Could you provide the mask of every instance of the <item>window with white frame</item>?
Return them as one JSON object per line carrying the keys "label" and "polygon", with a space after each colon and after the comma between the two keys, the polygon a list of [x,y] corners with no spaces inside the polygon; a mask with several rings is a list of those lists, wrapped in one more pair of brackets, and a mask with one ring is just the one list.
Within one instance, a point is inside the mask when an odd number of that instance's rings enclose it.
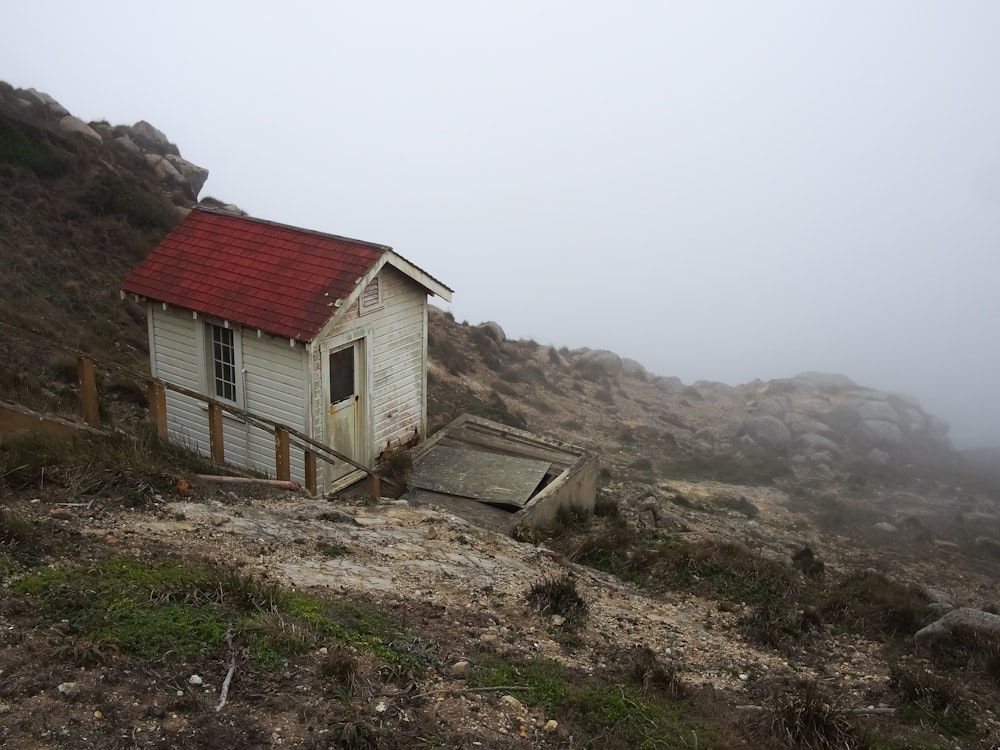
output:
{"label": "window with white frame", "polygon": [[209,386],[210,392],[220,399],[233,402],[237,401],[237,381],[236,350],[233,329],[212,324],[207,324],[208,332],[209,358]]}

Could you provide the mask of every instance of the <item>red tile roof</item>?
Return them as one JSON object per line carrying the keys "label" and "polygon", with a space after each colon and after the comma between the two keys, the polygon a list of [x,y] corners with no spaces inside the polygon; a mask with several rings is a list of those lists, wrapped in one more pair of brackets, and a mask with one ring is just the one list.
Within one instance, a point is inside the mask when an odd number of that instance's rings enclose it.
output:
{"label": "red tile roof", "polygon": [[347,297],[355,288],[357,280],[367,273],[390,247],[329,235],[243,216],[195,209],[128,275],[122,286],[124,291],[300,341],[311,341],[337,309],[334,301]]}

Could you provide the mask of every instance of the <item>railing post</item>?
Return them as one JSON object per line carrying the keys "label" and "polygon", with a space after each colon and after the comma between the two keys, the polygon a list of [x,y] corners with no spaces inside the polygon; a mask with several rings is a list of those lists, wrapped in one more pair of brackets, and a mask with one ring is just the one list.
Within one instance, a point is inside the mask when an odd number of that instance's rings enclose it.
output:
{"label": "railing post", "polygon": [[316,495],[318,491],[317,476],[317,456],[315,452],[311,450],[306,450],[304,455],[305,461],[305,482],[306,488],[312,495]]}
{"label": "railing post", "polygon": [[223,423],[222,408],[216,403],[209,403],[209,423],[210,445],[211,458],[215,462],[220,464],[224,463],[224,446]]}
{"label": "railing post", "polygon": [[147,398],[151,417],[155,426],[157,435],[161,440],[165,440],[167,435],[166,391],[161,381],[155,380],[149,380],[147,391]]}
{"label": "railing post", "polygon": [[291,480],[290,453],[290,446],[288,429],[282,426],[275,427],[275,453],[276,479],[286,481]]}
{"label": "railing post", "polygon": [[100,426],[100,417],[95,373],[93,361],[80,355],[77,359],[77,369],[80,386],[80,395],[82,415],[85,422],[90,425],[96,427]]}
{"label": "railing post", "polygon": [[368,475],[368,487],[370,496],[377,499],[381,496],[380,489],[380,478],[375,474],[373,473]]}

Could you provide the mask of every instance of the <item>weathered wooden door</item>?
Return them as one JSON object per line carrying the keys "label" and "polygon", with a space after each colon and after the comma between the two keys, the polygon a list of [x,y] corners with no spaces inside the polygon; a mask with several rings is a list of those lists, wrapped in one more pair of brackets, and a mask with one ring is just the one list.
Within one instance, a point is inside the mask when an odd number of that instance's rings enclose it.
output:
{"label": "weathered wooden door", "polygon": [[[364,340],[357,340],[343,347],[329,352],[327,359],[327,370],[329,402],[327,408],[326,426],[327,430],[327,444],[337,451],[363,464],[365,457],[364,442],[365,438],[364,419]],[[327,469],[328,484],[332,483],[355,470],[351,464],[341,461]]]}

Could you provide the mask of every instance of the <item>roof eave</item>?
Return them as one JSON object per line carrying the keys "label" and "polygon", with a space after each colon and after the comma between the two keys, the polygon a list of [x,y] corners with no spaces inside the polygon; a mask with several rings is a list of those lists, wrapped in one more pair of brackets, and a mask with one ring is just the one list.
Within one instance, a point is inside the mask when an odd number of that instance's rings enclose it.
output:
{"label": "roof eave", "polygon": [[448,302],[452,301],[453,290],[448,287],[412,263],[393,251],[389,250],[385,254],[385,262],[393,266],[403,273],[407,275],[430,292]]}

